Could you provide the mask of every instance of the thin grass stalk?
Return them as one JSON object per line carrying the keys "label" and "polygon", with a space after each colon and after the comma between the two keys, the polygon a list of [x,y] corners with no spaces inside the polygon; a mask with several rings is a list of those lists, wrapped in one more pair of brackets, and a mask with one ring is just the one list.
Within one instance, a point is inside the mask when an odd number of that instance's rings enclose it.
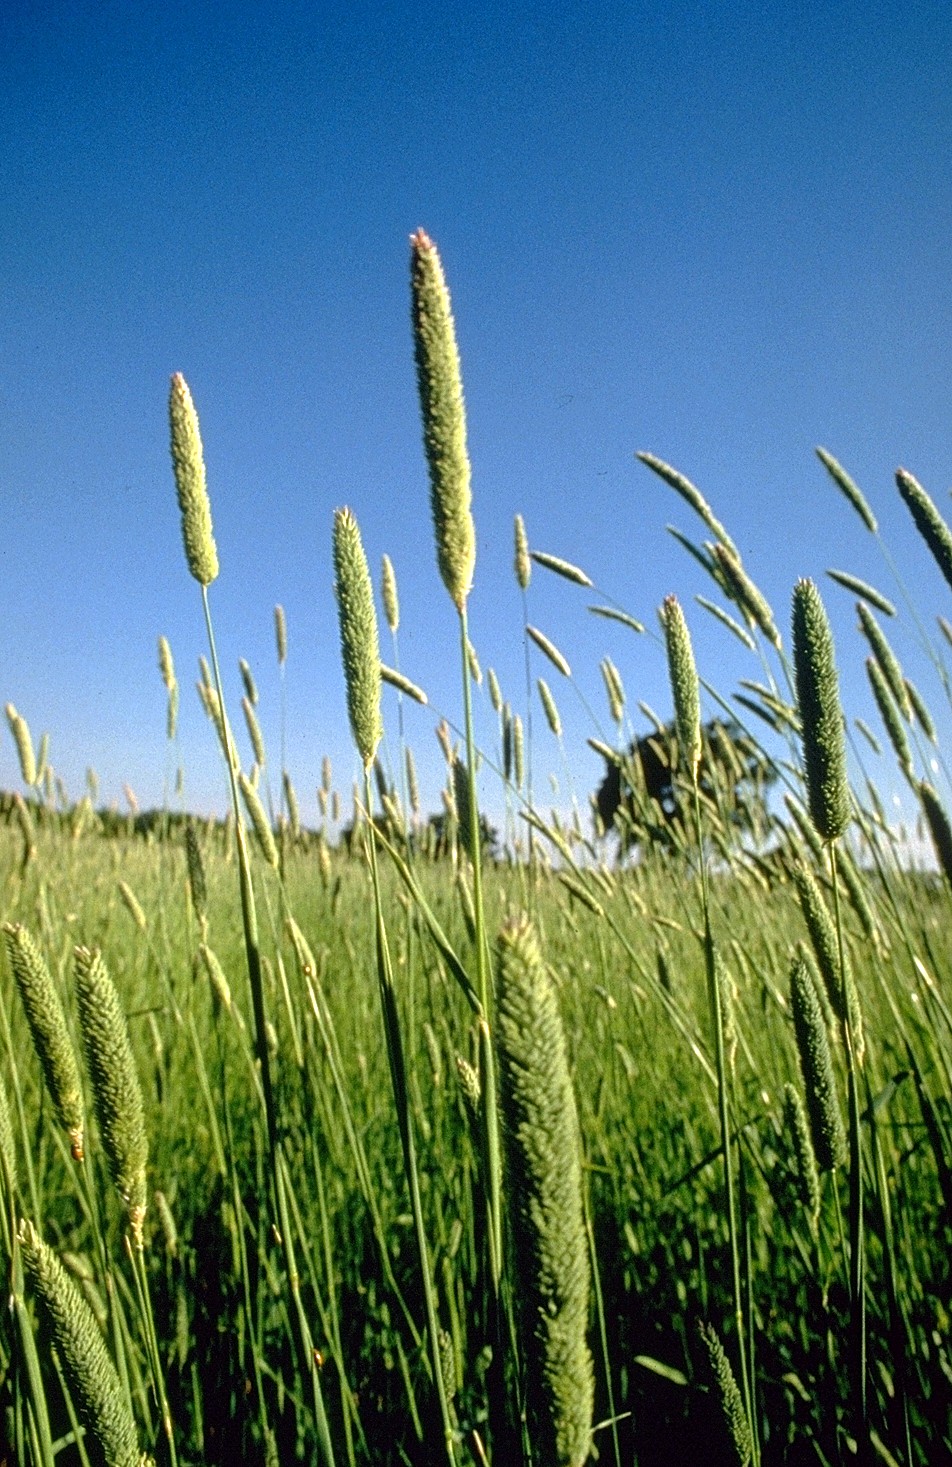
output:
{"label": "thin grass stalk", "polygon": [[[456,1467],[455,1432],[441,1364],[440,1331],[421,1200],[408,1078],[385,924],[376,851],[376,833],[372,818],[367,839],[374,895],[377,972],[391,1080],[398,1121],[422,1278],[433,1383],[436,1391],[442,1424],[445,1455],[450,1467]],[[368,812],[373,809],[369,767],[364,765],[365,800]]]}
{"label": "thin grass stalk", "polygon": [[870,1427],[867,1405],[866,1251],[864,1225],[864,1188],[862,1140],[857,1057],[854,1051],[854,1039],[846,981],[845,955],[835,839],[829,845],[829,855],[841,980],[841,1031],[847,1063],[849,1137],[849,1198],[850,1272],[849,1279],[851,1314],[850,1347],[854,1424],[862,1454],[868,1450]]}
{"label": "thin grass stalk", "polygon": [[481,844],[475,772],[476,752],[473,724],[472,699],[467,657],[468,633],[465,603],[460,610],[460,627],[463,682],[465,738],[467,759],[470,839],[470,856],[473,873],[473,904],[476,930],[477,992],[482,1012],[478,1025],[482,1074],[484,1145],[488,1187],[488,1210],[490,1265],[494,1294],[498,1302],[501,1283],[503,1260],[501,1191],[501,1156],[495,1080],[495,1060],[490,1032],[492,1019],[489,944],[483,892]]}
{"label": "thin grass stalk", "polygon": [[741,1277],[741,1256],[737,1217],[732,1148],[732,1131],[721,990],[717,972],[717,958],[710,918],[710,899],[706,855],[704,850],[699,783],[696,764],[692,769],[692,785],[698,858],[701,873],[705,964],[709,1000],[715,1043],[715,1061],[717,1080],[717,1098],[728,1227],[735,1323],[740,1364],[742,1401],[751,1442],[751,1462],[757,1467],[760,1460],[759,1436],[754,1407],[753,1343],[753,1311],[745,1308]]}

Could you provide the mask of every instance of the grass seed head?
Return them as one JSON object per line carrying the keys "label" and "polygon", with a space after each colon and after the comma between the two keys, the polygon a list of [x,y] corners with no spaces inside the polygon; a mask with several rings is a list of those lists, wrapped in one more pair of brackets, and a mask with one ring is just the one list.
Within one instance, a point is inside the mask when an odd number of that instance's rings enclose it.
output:
{"label": "grass seed head", "polygon": [[734,543],[725,528],[715,517],[711,508],[702,494],[691,481],[660,459],[649,453],[639,451],[635,456],[666,482],[700,517],[718,540],[732,550],[736,550]]}
{"label": "grass seed head", "polygon": [[140,1455],[135,1425],[124,1393],[93,1311],[50,1247],[44,1243],[31,1223],[22,1221],[18,1234],[26,1271],[30,1276],[41,1314],[59,1354],[67,1384],[81,1420],[107,1467],[140,1467],[144,1459]]}
{"label": "grass seed head", "polygon": [[461,375],[450,298],[436,246],[421,228],[411,238],[411,272],[412,322],[425,451],[430,475],[431,498],[439,571],[456,608],[462,610],[472,585],[475,564],[476,544],[471,508],[470,467],[466,444],[466,428]]}
{"label": "grass seed head", "polygon": [[586,1338],[590,1287],[589,1261],[582,1202],[581,1142],[564,1032],[554,986],[544,964],[533,927],[524,917],[504,926],[498,941],[496,1044],[502,1118],[506,1148],[506,1192],[512,1227],[518,1307],[524,1324],[526,1397],[532,1435],[540,1461],[566,1467],[580,1467],[590,1452],[595,1373]]}
{"label": "grass seed head", "polygon": [[537,681],[538,690],[547,722],[551,731],[556,738],[560,738],[562,730],[560,717],[554,698],[548,685],[544,679],[540,677]]}
{"label": "grass seed head", "polygon": [[587,574],[574,564],[554,555],[539,551],[529,551],[531,559],[544,568],[548,569],[565,579],[575,584],[588,588],[593,587],[593,582]]}
{"label": "grass seed head", "polygon": [[678,744],[681,756],[688,768],[692,781],[696,780],[702,750],[701,741],[699,685],[690,636],[682,608],[674,594],[665,598],[659,615],[665,635],[669,671],[674,705]]}
{"label": "grass seed head", "polygon": [[405,763],[408,799],[410,808],[414,815],[419,815],[421,806],[416,768],[412,750],[408,744],[405,750]]}
{"label": "grass seed head", "polygon": [[930,550],[948,585],[952,588],[952,532],[927,492],[910,473],[901,468],[896,471],[896,479],[899,491],[911,514],[918,530]]}
{"label": "grass seed head", "polygon": [[11,1114],[5,1085],[0,1079],[0,1159],[8,1188],[6,1205],[9,1210],[11,1198],[17,1187],[18,1175],[17,1156]]}
{"label": "grass seed head", "polygon": [[253,707],[258,704],[258,692],[251,668],[246,659],[242,658],[239,661],[239,669],[243,684],[246,697]]}
{"label": "grass seed head", "polygon": [[166,689],[169,693],[176,682],[173,658],[169,642],[163,634],[158,637],[158,663],[161,676]]}
{"label": "grass seed head", "polygon": [[863,521],[869,531],[874,534],[877,532],[877,521],[864,495],[851,477],[828,451],[818,446],[815,451],[821,462],[827,470],[836,485]]}
{"label": "grass seed head", "polygon": [[531,562],[524,519],[522,515],[517,513],[514,518],[514,571],[517,583],[522,591],[527,590],[531,580]]}
{"label": "grass seed head", "polygon": [[902,722],[899,709],[894,699],[889,684],[877,659],[870,657],[866,659],[867,676],[878,708],[898,762],[907,779],[911,779],[913,774],[913,764],[912,755],[905,729]]}
{"label": "grass seed head", "polygon": [[571,678],[571,669],[567,660],[556,646],[547,636],[534,626],[526,626],[526,631],[530,638],[538,647],[557,670],[567,678]]}
{"label": "grass seed head", "polygon": [[215,580],[220,570],[213,531],[198,417],[185,379],[179,372],[171,377],[169,408],[171,439],[171,454],[181,517],[185,552],[190,573],[202,585],[206,587]]}
{"label": "grass seed head", "polygon": [[272,827],[259,795],[247,775],[242,770],[238,776],[238,782],[244,803],[263,857],[267,864],[275,870],[279,868],[279,856]]}
{"label": "grass seed head", "polygon": [[814,582],[802,578],[795,586],[793,601],[793,643],[798,707],[801,725],[804,761],[810,814],[818,834],[826,843],[835,840],[845,832],[850,820],[850,798],[847,778],[844,733],[832,634],[820,594]]}
{"label": "grass seed head", "polygon": [[277,659],[279,666],[283,668],[287,659],[288,647],[286,615],[282,604],[277,604],[274,608],[274,621]]}
{"label": "grass seed head", "polygon": [[23,783],[31,787],[37,783],[37,764],[28,724],[12,703],[7,703],[5,710],[8,723],[17,751]]}
{"label": "grass seed head", "polygon": [[806,1110],[799,1090],[793,1084],[785,1083],[783,1095],[784,1120],[792,1151],[800,1199],[814,1226],[818,1218],[821,1202],[820,1179]]}
{"label": "grass seed head", "polygon": [[369,570],[357,522],[349,509],[343,507],[334,513],[333,551],[342,658],[345,678],[349,719],[354,740],[365,768],[370,770],[382,733],[380,706],[381,680],[378,630]]}
{"label": "grass seed head", "polygon": [[826,573],[834,582],[862,599],[885,615],[892,617],[896,616],[896,607],[881,593],[868,583],[846,572],[829,568]]}
{"label": "grass seed head", "polygon": [[387,623],[391,633],[396,635],[399,625],[399,604],[397,586],[394,570],[389,556],[384,554],[382,558],[381,579],[381,595]]}
{"label": "grass seed head", "polygon": [[941,871],[952,887],[952,824],[934,788],[927,781],[921,781],[918,786],[919,795]]}
{"label": "grass seed head", "polygon": [[856,607],[863,633],[868,643],[894,698],[906,720],[912,721],[912,707],[899,662],[885,635],[870,610],[862,601],[857,601]]}
{"label": "grass seed head", "polygon": [[523,722],[521,716],[517,713],[512,716],[512,766],[514,782],[517,789],[523,788],[525,781],[525,755]]}
{"label": "grass seed head", "polygon": [[27,929],[21,925],[6,923],[3,929],[9,961],[21,998],[34,1045],[59,1124],[70,1136],[73,1158],[82,1160],[84,1152],[84,1109],[80,1073],[61,1000],[40,949]]}
{"label": "grass seed head", "polygon": [[808,964],[798,955],[791,972],[791,1003],[797,1048],[817,1166],[821,1172],[831,1171],[843,1164],[846,1154],[846,1139],[823,1012]]}
{"label": "grass seed head", "polygon": [[254,701],[247,695],[242,698],[242,709],[249,738],[254,758],[257,765],[263,768],[266,762],[266,751],[259,721],[254,706]]}
{"label": "grass seed head", "polygon": [[116,989],[99,951],[78,947],[73,955],[76,990],[86,1060],[104,1150],[112,1180],[127,1209],[135,1245],[142,1247],[144,1219],[147,1205],[146,1178],[148,1146],[143,1099],[126,1020]]}
{"label": "grass seed head", "polygon": [[203,930],[207,927],[207,909],[208,903],[207,884],[203,857],[197,834],[194,826],[190,820],[185,827],[186,862],[191,900],[195,916]]}
{"label": "grass seed head", "polygon": [[798,863],[793,871],[803,914],[831,1009],[840,1021],[848,1018],[853,1048],[858,1061],[862,1063],[865,1051],[864,1025],[850,959],[845,948],[842,975],[840,970],[839,947],[835,926],[813,874],[806,866]]}
{"label": "grass seed head", "polygon": [[712,1327],[704,1323],[698,1323],[699,1335],[706,1352],[707,1361],[715,1393],[719,1402],[727,1430],[739,1467],[747,1467],[752,1459],[753,1450],[750,1426],[741,1393],[725,1350],[718,1336]]}

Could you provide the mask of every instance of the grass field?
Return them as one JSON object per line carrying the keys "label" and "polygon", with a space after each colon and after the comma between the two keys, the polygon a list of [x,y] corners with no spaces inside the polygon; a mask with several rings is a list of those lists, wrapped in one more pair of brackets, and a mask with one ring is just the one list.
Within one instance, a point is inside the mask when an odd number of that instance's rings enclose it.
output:
{"label": "grass field", "polygon": [[[613,752],[633,797],[621,819],[639,858],[620,861],[618,840],[595,841],[589,819],[560,821],[529,803],[517,713],[499,703],[500,747],[483,752],[504,770],[508,822],[498,859],[480,853],[478,760],[472,732],[466,603],[472,571],[468,476],[448,304],[429,241],[415,237],[417,354],[440,570],[461,625],[461,747],[449,747],[440,848],[393,788],[374,789],[380,679],[374,611],[356,522],[337,516],[335,558],[349,716],[367,779],[350,848],[298,826],[294,788],[284,782],[281,819],[268,814],[269,771],[240,765],[222,698],[207,590],[217,574],[195,416],[182,379],[173,379],[173,448],[189,568],[201,587],[211,643],[202,694],[233,779],[235,809],[223,825],[164,815],[151,827],[58,798],[22,719],[7,707],[25,784],[0,818],[0,886],[5,937],[0,1020],[2,1236],[13,1306],[0,1315],[0,1459],[20,1463],[239,1462],[580,1464],[593,1448],[605,1462],[934,1463],[951,1460],[952,1014],[950,1006],[952,835],[933,781],[933,720],[899,670],[881,629],[882,596],[855,582],[883,731],[920,808],[937,869],[912,870],[873,788],[846,790],[842,721],[818,592],[797,586],[791,656],[787,610],[767,607],[705,501],[666,466],[650,463],[699,514],[714,540],[698,548],[723,617],[763,652],[764,685],[746,688],[747,741],[775,782],[740,825],[736,780],[703,762],[692,653],[676,601],[661,609],[676,720],[657,740],[674,772],[680,820],[662,820],[633,757]],[[898,484],[929,552],[952,583],[952,535],[910,476]],[[861,493],[831,459],[826,467],[871,530]],[[529,581],[529,547],[517,526],[516,576]],[[942,627],[929,652],[947,692]],[[324,774],[326,808],[352,798]],[[573,566],[539,557],[544,572],[577,579]],[[541,673],[559,656],[532,637]],[[163,661],[173,725],[177,681]]]}

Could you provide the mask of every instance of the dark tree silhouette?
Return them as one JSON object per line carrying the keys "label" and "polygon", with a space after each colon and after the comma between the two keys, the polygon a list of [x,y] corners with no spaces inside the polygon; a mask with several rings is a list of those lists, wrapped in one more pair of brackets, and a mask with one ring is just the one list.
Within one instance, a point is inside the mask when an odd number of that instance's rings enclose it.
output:
{"label": "dark tree silhouette", "polygon": [[[602,831],[617,830],[623,850],[642,849],[653,843],[671,851],[681,845],[681,828],[690,810],[688,789],[677,768],[674,722],[633,742],[625,753],[608,763],[605,776],[594,795],[593,804]],[[774,767],[760,745],[736,724],[715,719],[702,726],[702,756],[699,771],[699,787],[704,800],[714,806],[731,835],[738,840],[742,834],[763,832],[767,819],[766,795],[776,776]]]}

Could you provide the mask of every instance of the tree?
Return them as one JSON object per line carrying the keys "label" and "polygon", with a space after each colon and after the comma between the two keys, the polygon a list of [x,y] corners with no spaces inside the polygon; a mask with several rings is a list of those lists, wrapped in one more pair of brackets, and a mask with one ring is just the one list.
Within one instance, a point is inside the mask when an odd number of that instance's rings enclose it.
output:
{"label": "tree", "polygon": [[[660,730],[641,737],[607,763],[606,773],[592,800],[602,831],[617,830],[623,851],[642,850],[653,844],[670,851],[683,847],[685,819],[691,815],[690,785],[677,767],[675,726],[672,720]],[[760,836],[768,824],[767,794],[776,777],[774,766],[759,744],[735,723],[714,719],[702,726],[702,755],[699,770],[699,790],[710,819],[728,842],[737,842],[744,834]]]}

